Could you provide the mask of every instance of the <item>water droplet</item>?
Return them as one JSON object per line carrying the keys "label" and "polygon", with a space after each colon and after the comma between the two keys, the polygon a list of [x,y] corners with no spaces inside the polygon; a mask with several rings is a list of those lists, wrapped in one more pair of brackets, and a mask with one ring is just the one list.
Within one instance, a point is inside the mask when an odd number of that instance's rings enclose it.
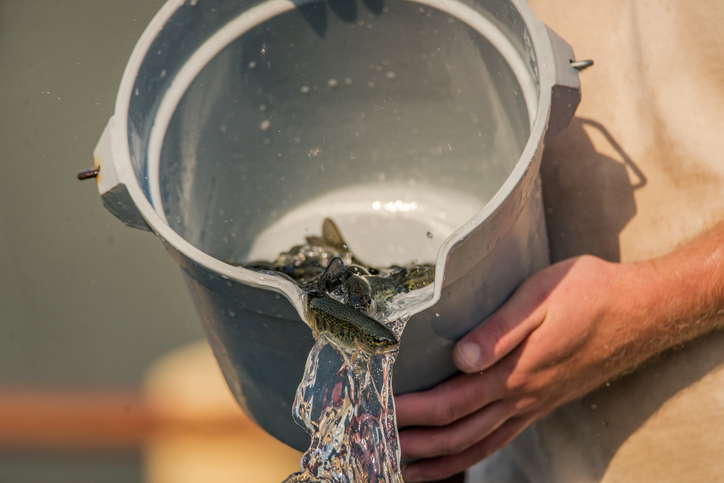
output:
{"label": "water droplet", "polygon": [[231,310],[228,311],[229,317],[230,315],[233,319],[236,315],[236,313]]}
{"label": "water droplet", "polygon": [[440,317],[440,314],[439,313],[435,313],[436,318],[437,317]]}
{"label": "water droplet", "polygon": [[271,125],[271,121],[269,120],[263,120],[260,124],[259,128],[260,128],[261,131],[266,131],[269,129]]}
{"label": "water droplet", "polygon": [[350,77],[346,77],[344,80],[344,83],[347,85],[351,85],[352,83],[352,79]]}
{"label": "water droplet", "polygon": [[303,94],[309,94],[310,90],[311,90],[309,86],[308,85],[304,85],[300,87],[300,92]]}
{"label": "water droplet", "polygon": [[375,85],[374,81],[369,81],[367,85],[369,86],[367,87],[374,88],[375,86]]}
{"label": "water droplet", "polygon": [[259,110],[262,112],[266,111],[266,106],[265,104],[261,104],[259,107]]}
{"label": "water droplet", "polygon": [[427,237],[431,239],[433,238],[433,234],[429,231],[427,233]]}
{"label": "water droplet", "polygon": [[140,93],[138,88],[136,88],[134,94],[136,95],[134,96],[139,96]]}
{"label": "water droplet", "polygon": [[168,72],[164,69],[163,68],[160,74],[160,78],[162,78],[162,79],[166,77],[167,73]]}
{"label": "water droplet", "polygon": [[219,129],[222,134],[225,134],[227,129],[226,126],[222,124]]}
{"label": "water droplet", "polygon": [[393,71],[388,71],[386,74],[386,78],[389,80],[395,80],[397,76],[395,72]]}
{"label": "water droplet", "polygon": [[332,88],[336,88],[338,86],[338,82],[336,79],[332,78],[331,78],[327,81],[327,85]]}
{"label": "water droplet", "polygon": [[197,6],[198,2],[198,0],[190,0],[190,6],[195,7],[193,6]]}
{"label": "water droplet", "polygon": [[254,69],[256,66],[256,62],[254,61],[250,61],[248,65],[248,66],[250,69]]}

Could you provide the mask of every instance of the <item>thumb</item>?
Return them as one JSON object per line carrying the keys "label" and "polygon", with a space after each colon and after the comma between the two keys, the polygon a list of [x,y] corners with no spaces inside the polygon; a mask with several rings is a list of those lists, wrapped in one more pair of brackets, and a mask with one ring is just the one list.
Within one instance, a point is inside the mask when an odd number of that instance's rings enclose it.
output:
{"label": "thumb", "polygon": [[541,324],[545,316],[545,295],[531,291],[529,285],[524,283],[503,306],[462,338],[453,349],[452,356],[454,364],[462,371],[466,373],[479,372],[491,366],[513,350],[534,330]]}

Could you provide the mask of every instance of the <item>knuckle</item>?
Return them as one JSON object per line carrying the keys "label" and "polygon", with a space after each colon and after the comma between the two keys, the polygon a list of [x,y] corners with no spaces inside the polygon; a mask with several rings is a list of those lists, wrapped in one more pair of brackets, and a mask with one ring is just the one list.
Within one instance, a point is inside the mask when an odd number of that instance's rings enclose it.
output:
{"label": "knuckle", "polygon": [[466,441],[458,437],[456,433],[451,433],[441,437],[439,443],[439,453],[442,455],[453,455],[458,454],[464,451],[470,447],[470,444]]}
{"label": "knuckle", "polygon": [[494,357],[498,355],[505,347],[507,333],[509,324],[508,317],[502,313],[498,313],[486,320],[482,326],[476,338],[476,342],[480,347],[483,354]]}
{"label": "knuckle", "polygon": [[432,416],[433,420],[433,424],[437,426],[445,426],[452,423],[458,419],[458,415],[456,409],[448,403],[449,404],[442,404],[436,405]]}

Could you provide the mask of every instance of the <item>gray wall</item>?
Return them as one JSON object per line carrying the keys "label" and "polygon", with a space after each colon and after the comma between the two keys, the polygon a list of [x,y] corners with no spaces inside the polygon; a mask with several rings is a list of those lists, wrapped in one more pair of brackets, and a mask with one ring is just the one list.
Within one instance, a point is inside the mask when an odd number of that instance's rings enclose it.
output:
{"label": "gray wall", "polygon": [[124,68],[134,44],[160,5],[156,2],[120,0],[110,1],[0,0],[0,268],[0,381],[129,383],[139,380],[149,362],[175,345],[203,336],[179,270],[153,235],[126,227],[102,207],[94,181],[77,181],[76,172],[92,167],[92,152],[114,108],[115,97]]}
{"label": "gray wall", "polygon": [[[0,387],[21,384],[134,384],[141,379],[149,363],[174,347],[203,336],[179,270],[153,235],[125,227],[102,207],[94,181],[78,182],[75,173],[92,166],[92,151],[113,111],[116,93],[126,62],[136,41],[161,3],[145,0],[0,0]],[[0,481],[132,481],[139,477],[136,460],[105,465],[87,461],[61,462],[0,454]]]}

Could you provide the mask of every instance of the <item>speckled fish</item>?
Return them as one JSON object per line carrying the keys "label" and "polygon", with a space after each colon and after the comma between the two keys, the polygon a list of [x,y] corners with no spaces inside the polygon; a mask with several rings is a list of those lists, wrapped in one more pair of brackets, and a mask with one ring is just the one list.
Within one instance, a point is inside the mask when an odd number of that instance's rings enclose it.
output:
{"label": "speckled fish", "polygon": [[391,351],[398,342],[396,337],[392,331],[379,322],[365,314],[328,296],[320,291],[312,290],[308,294],[307,304],[309,313],[313,322],[315,331],[319,333],[325,333],[336,342],[351,349],[360,350],[368,354],[377,354]]}
{"label": "speckled fish", "polygon": [[402,277],[401,284],[409,291],[417,290],[425,287],[433,283],[435,278],[435,265],[416,265],[406,269],[406,274]]}
{"label": "speckled fish", "polygon": [[384,304],[389,299],[395,295],[408,292],[422,288],[434,282],[435,270],[435,265],[416,265],[409,268],[395,267],[393,272],[378,276],[366,276],[365,279],[370,283],[373,298],[378,305]]}

